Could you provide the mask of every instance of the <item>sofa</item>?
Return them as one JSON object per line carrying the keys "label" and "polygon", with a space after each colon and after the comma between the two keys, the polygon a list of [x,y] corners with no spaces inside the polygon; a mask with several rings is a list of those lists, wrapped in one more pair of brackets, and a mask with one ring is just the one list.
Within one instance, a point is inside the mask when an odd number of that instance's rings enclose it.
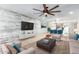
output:
{"label": "sofa", "polygon": [[64,28],[60,28],[52,29],[48,28],[48,32],[50,32],[50,34],[63,34],[63,32]]}
{"label": "sofa", "polygon": [[[3,44],[0,44],[0,54],[34,54],[35,53],[35,49],[32,47],[31,47],[27,49],[26,50],[21,47],[21,42],[19,41],[15,41],[17,42],[11,42]],[[16,50],[13,46],[13,44],[16,44],[17,49]],[[19,52],[19,50],[20,50],[20,51]]]}

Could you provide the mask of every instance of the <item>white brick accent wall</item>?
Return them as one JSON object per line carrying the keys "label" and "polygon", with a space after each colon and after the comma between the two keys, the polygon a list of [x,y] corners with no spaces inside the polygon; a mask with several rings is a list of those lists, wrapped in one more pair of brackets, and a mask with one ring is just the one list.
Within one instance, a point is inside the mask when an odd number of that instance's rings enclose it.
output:
{"label": "white brick accent wall", "polygon": [[[11,41],[15,39],[22,39],[30,37],[35,35],[35,25],[34,26],[34,30],[22,31],[21,28],[21,21],[31,22],[35,24],[35,22],[35,21],[28,17],[26,17],[20,14],[16,13],[13,12],[8,10],[2,9],[0,7],[0,41],[4,40],[7,41]],[[28,34],[29,33],[31,34]]]}

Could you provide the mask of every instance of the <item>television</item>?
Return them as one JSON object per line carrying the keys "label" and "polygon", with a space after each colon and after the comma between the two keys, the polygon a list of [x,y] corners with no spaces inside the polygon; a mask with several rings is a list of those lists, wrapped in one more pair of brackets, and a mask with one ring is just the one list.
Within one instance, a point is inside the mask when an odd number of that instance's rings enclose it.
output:
{"label": "television", "polygon": [[34,26],[34,23],[28,22],[26,22],[22,21],[21,24],[21,30],[33,30]]}
{"label": "television", "polygon": [[41,25],[41,28],[46,28],[46,26]]}

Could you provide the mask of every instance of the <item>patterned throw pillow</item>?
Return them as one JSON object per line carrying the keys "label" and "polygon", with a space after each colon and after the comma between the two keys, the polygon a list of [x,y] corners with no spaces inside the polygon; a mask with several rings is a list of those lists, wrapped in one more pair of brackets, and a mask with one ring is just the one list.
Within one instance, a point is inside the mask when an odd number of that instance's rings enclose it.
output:
{"label": "patterned throw pillow", "polygon": [[9,45],[6,45],[11,55],[12,54],[16,54],[17,53],[16,49]]}

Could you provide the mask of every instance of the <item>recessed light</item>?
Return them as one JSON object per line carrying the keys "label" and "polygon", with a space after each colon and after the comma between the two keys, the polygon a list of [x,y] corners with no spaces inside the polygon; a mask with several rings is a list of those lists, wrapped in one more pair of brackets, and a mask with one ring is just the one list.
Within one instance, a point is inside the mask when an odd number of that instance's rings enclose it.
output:
{"label": "recessed light", "polygon": [[69,14],[74,14],[74,12],[72,11],[70,11]]}
{"label": "recessed light", "polygon": [[60,19],[61,18],[56,18],[56,21],[59,21]]}
{"label": "recessed light", "polygon": [[56,18],[56,22],[59,22],[60,20],[60,18]]}

